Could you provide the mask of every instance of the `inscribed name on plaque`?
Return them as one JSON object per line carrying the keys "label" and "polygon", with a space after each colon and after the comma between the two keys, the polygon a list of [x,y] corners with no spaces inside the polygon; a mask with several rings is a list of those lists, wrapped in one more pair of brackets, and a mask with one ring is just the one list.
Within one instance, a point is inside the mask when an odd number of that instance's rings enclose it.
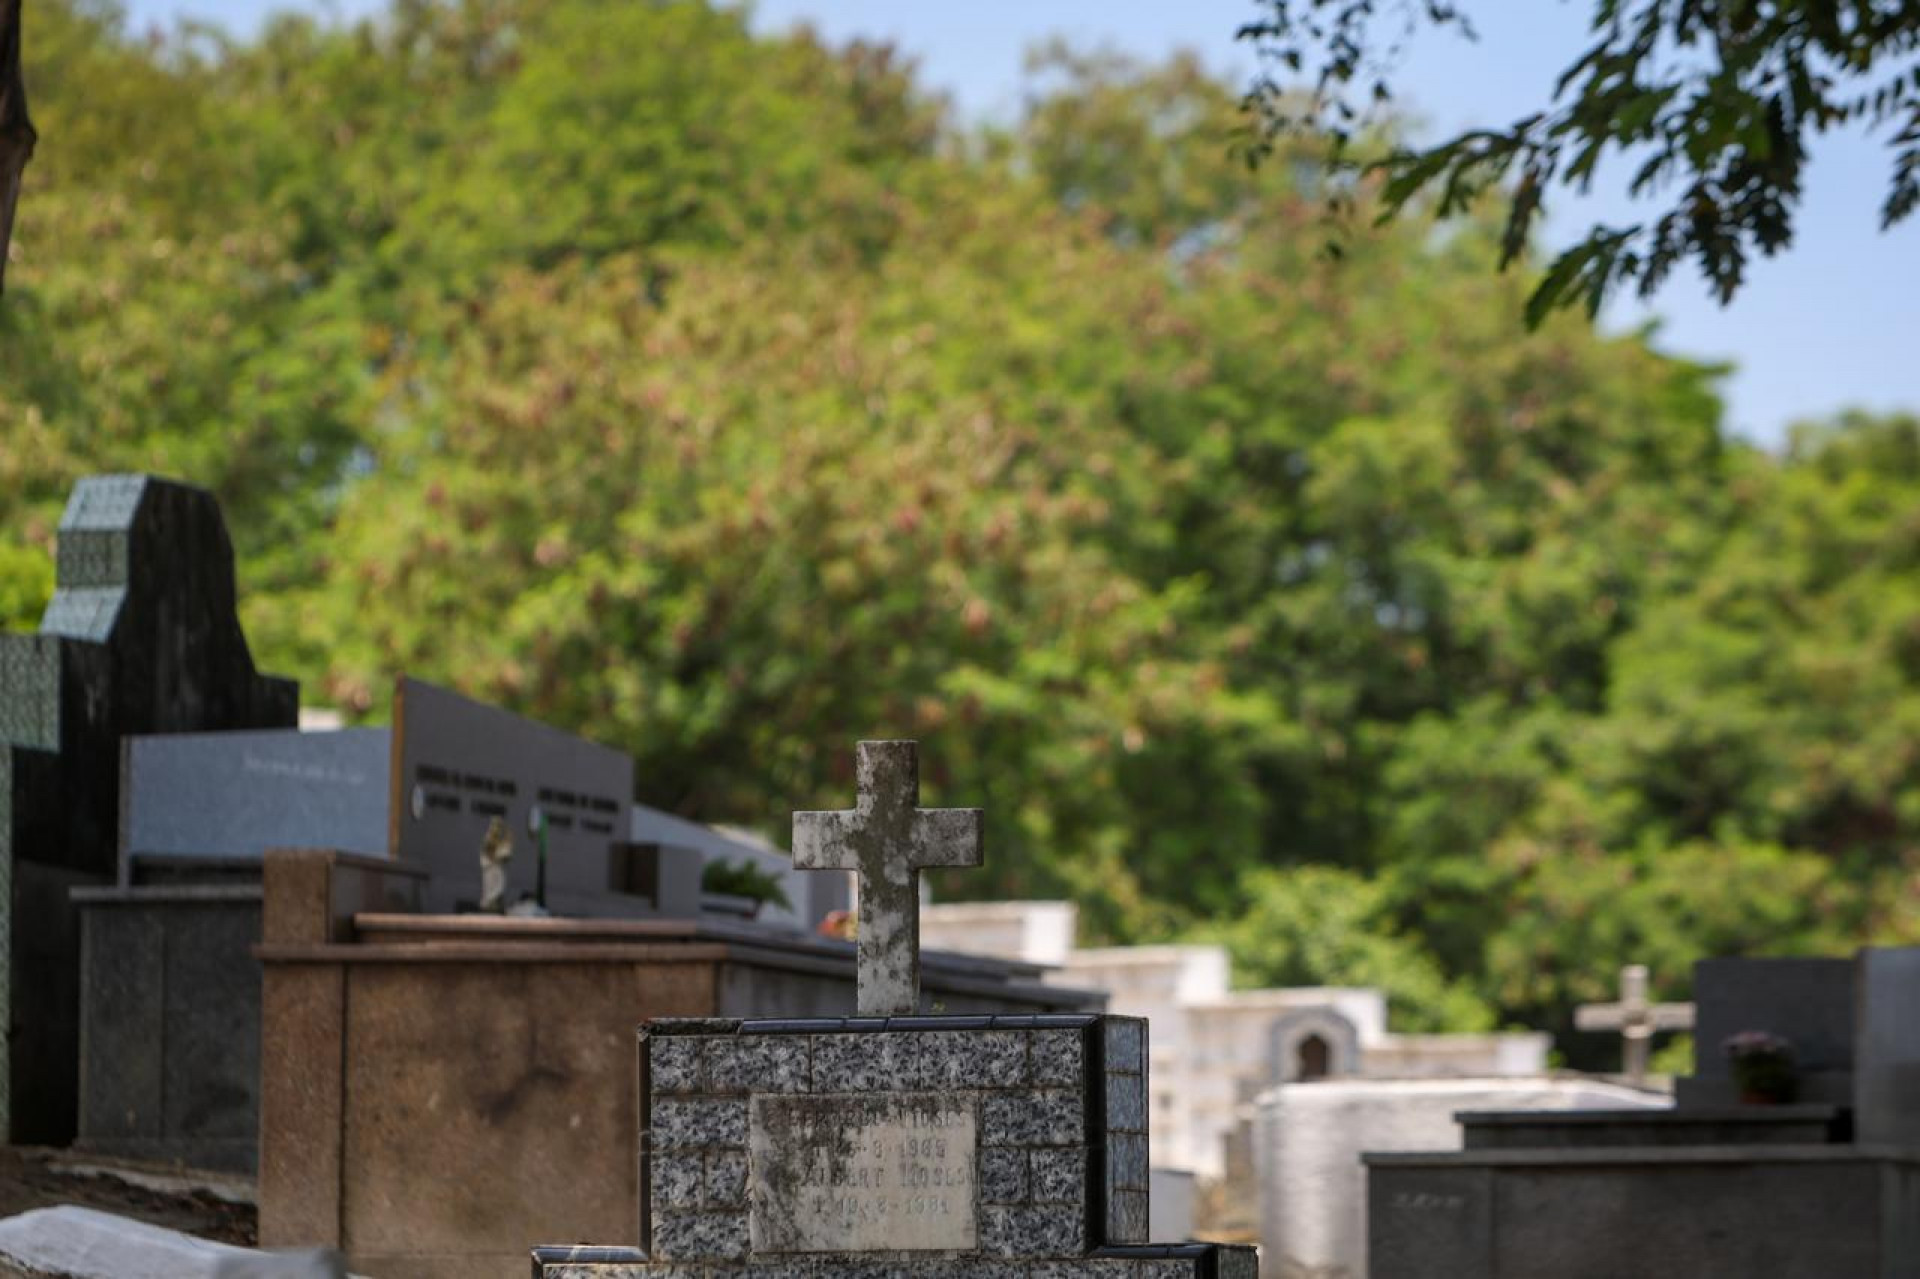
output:
{"label": "inscribed name on plaque", "polygon": [[905,1093],[854,1095],[762,1095],[751,1098],[750,1239],[755,1253],[970,1250],[977,1245],[976,1193],[977,1101],[969,1095]]}

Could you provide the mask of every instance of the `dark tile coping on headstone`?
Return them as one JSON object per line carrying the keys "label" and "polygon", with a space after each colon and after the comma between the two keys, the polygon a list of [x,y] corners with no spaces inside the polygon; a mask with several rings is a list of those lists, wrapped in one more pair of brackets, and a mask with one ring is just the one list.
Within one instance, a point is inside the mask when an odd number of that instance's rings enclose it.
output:
{"label": "dark tile coping on headstone", "polygon": [[1453,1118],[1461,1124],[1494,1124],[1513,1127],[1604,1126],[1630,1120],[1652,1123],[1689,1122],[1737,1122],[1770,1123],[1784,1120],[1831,1119],[1844,1113],[1842,1108],[1824,1104],[1780,1104],[1719,1107],[1683,1112],[1671,1109],[1635,1108],[1555,1111],[1456,1111]]}
{"label": "dark tile coping on headstone", "polygon": [[[547,1264],[644,1264],[652,1259],[643,1249],[629,1245],[538,1245],[531,1250],[536,1267]],[[1184,1242],[1164,1244],[1116,1245],[1098,1247],[1084,1254],[1086,1260],[1109,1260],[1201,1259],[1216,1255],[1224,1250],[1252,1252],[1251,1248],[1213,1243]]]}
{"label": "dark tile coping on headstone", "polygon": [[1818,1165],[1869,1162],[1888,1162],[1920,1168],[1920,1148],[1839,1144],[1784,1145],[1730,1144],[1726,1145],[1651,1147],[1531,1148],[1404,1152],[1364,1152],[1360,1159],[1368,1168],[1421,1167],[1561,1167],[1798,1164]]}
{"label": "dark tile coping on headstone", "polygon": [[1462,1129],[1464,1149],[1592,1149],[1606,1147],[1668,1147],[1731,1144],[1807,1145],[1849,1142],[1852,1137],[1852,1115],[1846,1108],[1828,1105],[1749,1105],[1684,1109],[1635,1108],[1575,1111],[1461,1111],[1453,1116]]}
{"label": "dark tile coping on headstone", "polygon": [[85,907],[142,904],[163,902],[196,903],[244,901],[259,902],[263,897],[263,886],[257,881],[250,883],[196,883],[192,882],[129,886],[112,885],[75,887],[69,890],[69,899],[76,905]]}
{"label": "dark tile coping on headstone", "polygon": [[658,1035],[799,1034],[901,1032],[926,1031],[1082,1029],[1106,1020],[1101,1014],[926,1015],[875,1018],[848,1017],[842,1018],[758,1019],[715,1018],[654,1018],[642,1023],[642,1032]]}
{"label": "dark tile coping on headstone", "polygon": [[[229,900],[259,900],[262,895],[262,872],[260,863],[237,864],[233,858],[174,855],[143,855],[132,858],[133,883],[71,888],[69,898],[78,905],[160,901]],[[424,881],[430,873],[423,867],[386,858],[336,851],[333,859],[340,867]]]}

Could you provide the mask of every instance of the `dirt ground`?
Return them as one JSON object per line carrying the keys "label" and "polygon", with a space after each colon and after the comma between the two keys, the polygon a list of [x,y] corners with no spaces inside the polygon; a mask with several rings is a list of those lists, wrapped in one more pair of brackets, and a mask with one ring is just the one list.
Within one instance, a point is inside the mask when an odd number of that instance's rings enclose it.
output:
{"label": "dirt ground", "polygon": [[[93,1156],[65,1150],[0,1146],[0,1219],[38,1208],[67,1204],[94,1208],[223,1242],[252,1246],[256,1241],[256,1215],[251,1181],[245,1178],[191,1171],[163,1165]],[[39,1279],[43,1277],[0,1261],[0,1279]]]}

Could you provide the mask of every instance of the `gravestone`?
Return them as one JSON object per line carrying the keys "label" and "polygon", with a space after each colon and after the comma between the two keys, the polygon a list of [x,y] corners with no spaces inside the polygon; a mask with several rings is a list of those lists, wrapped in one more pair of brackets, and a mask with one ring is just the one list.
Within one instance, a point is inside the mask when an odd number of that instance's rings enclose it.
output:
{"label": "gravestone", "polygon": [[117,860],[122,740],[130,735],[291,726],[297,719],[297,685],[257,673],[235,610],[234,554],[216,501],[205,491],[143,475],[91,477],[77,483],[59,526],[56,587],[37,634],[0,636],[0,903],[0,951],[0,1013],[7,1031],[6,1052],[0,1055],[0,1132],[15,1142],[62,1144],[74,1136],[78,1045],[79,963],[77,925],[68,890],[112,878]]}
{"label": "gravestone", "polygon": [[1727,1039],[1741,1032],[1758,1030],[1785,1037],[1794,1045],[1799,1101],[1849,1106],[1854,1098],[1858,984],[1856,958],[1796,957],[1714,958],[1696,962],[1692,987],[1697,1007],[1693,1074],[1675,1079],[1676,1102],[1683,1107],[1737,1105],[1739,1096],[1724,1048]]}
{"label": "gravestone", "polygon": [[699,852],[683,848],[653,853],[644,876],[616,864],[629,847],[630,765],[625,756],[426,684],[402,679],[396,701],[396,727],[311,732],[278,730],[136,736],[125,741],[118,883],[71,890],[81,918],[82,996],[76,1144],[98,1153],[251,1173],[258,1164],[263,975],[253,950],[262,942],[262,860],[274,848],[328,849],[340,898],[336,915],[448,912],[480,901],[480,844],[491,821],[516,822],[512,897],[535,893],[540,870],[529,816],[543,807],[549,816],[548,899],[559,912],[607,917],[698,916]]}
{"label": "gravestone", "polygon": [[[502,818],[513,841],[513,855],[507,866],[507,903],[545,893],[546,904],[557,913],[605,915],[633,910],[614,896],[615,863],[627,841],[634,764],[627,754],[415,679],[401,678],[394,701],[389,845],[394,858],[424,867],[430,874],[427,909],[435,913],[475,909],[481,898],[480,854],[492,818]],[[541,824],[545,823],[546,879],[541,883]]]}
{"label": "gravestone", "polygon": [[1665,1099],[1606,1081],[1547,1075],[1544,1071],[1532,1078],[1396,1079],[1335,1078],[1302,1085],[1291,1082],[1263,1093],[1253,1105],[1260,1233],[1268,1266],[1284,1275],[1358,1279],[1368,1274],[1367,1173],[1360,1160],[1364,1150],[1439,1151],[1460,1149],[1462,1138],[1457,1113],[1495,1108],[1527,1114],[1565,1114],[1604,1109],[1665,1107]]}
{"label": "gravestone", "polygon": [[[1675,1107],[1659,1111],[1598,1111],[1572,1117],[1470,1112],[1458,1115],[1465,1147],[1450,1153],[1368,1153],[1369,1251],[1375,1279],[1518,1274],[1672,1276],[1676,1279],[1877,1279],[1920,1272],[1920,1035],[1912,1012],[1920,1003],[1920,948],[1867,949],[1850,959],[1787,957],[1709,959],[1695,964],[1695,1073],[1676,1081]],[[1745,1031],[1781,1036],[1794,1046],[1796,1104],[1752,1104],[1731,1074],[1724,1041]]]}
{"label": "gravestone", "polygon": [[1643,1081],[1647,1075],[1652,1037],[1656,1032],[1692,1030],[1695,1019],[1695,1009],[1691,1003],[1650,1003],[1648,999],[1648,971],[1645,965],[1625,965],[1620,972],[1620,1000],[1614,1003],[1580,1005],[1575,1010],[1575,1028],[1584,1031],[1619,1031],[1623,1046],[1623,1073],[1634,1082]]}
{"label": "gravestone", "polygon": [[425,873],[387,858],[388,734],[382,728],[316,732],[273,730],[135,737],[124,742],[122,836],[118,883],[72,890],[81,923],[82,991],[77,1146],[99,1154],[250,1173],[257,1167],[262,971],[252,951],[262,941],[262,858],[268,848],[311,847],[334,851],[343,912],[420,910]]}
{"label": "gravestone", "polygon": [[599,916],[698,915],[700,869],[704,856],[754,857],[754,846],[631,803],[632,760],[625,754],[414,678],[397,680],[393,728],[203,733],[131,738],[126,744],[119,880],[121,885],[176,881],[189,872],[224,882],[258,882],[261,855],[272,847],[316,847],[381,859],[425,873],[424,909],[441,914],[473,909],[481,898],[480,853],[493,818],[501,819],[515,845],[509,868],[509,902],[539,890],[539,821],[546,824],[548,902],[556,913]]}
{"label": "gravestone", "polygon": [[642,1027],[639,1044],[641,1194],[637,1210],[641,1246],[544,1246],[533,1249],[534,1274],[549,1279],[715,1275],[848,1276],[1200,1276],[1253,1279],[1259,1268],[1253,1248],[1148,1242],[1147,1025],[1139,1019],[1094,1014],[954,1017],[918,1015],[914,879],[922,866],[979,864],[981,820],[977,810],[920,810],[913,743],[861,743],[858,802],[851,812],[795,815],[796,861],[858,868],[861,905],[857,1005],[889,1014],[788,1020],[656,1019]]}
{"label": "gravestone", "polygon": [[314,732],[280,730],[135,737],[126,742],[119,883],[131,884],[163,862],[229,862],[256,878],[262,850],[283,847],[323,847],[374,858],[388,856],[388,805],[391,785],[388,729],[359,728]]}

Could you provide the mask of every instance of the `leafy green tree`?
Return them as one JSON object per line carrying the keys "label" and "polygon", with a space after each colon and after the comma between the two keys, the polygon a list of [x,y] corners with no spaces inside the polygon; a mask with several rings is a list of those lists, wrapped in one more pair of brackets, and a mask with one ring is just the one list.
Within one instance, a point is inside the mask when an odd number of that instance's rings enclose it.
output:
{"label": "leafy green tree", "polygon": [[1772,846],[1723,841],[1647,847],[1622,854],[1582,840],[1591,832],[1571,823],[1532,835],[1516,833],[1489,854],[1503,872],[1501,926],[1488,940],[1484,981],[1475,983],[1499,1007],[1526,1024],[1554,1030],[1577,1063],[1598,1064],[1610,1049],[1604,1041],[1568,1039],[1574,1003],[1614,998],[1617,969],[1628,962],[1647,964],[1659,990],[1677,995],[1689,991],[1692,961],[1705,956],[1844,953],[1858,942],[1856,893],[1817,856]]}
{"label": "leafy green tree", "polygon": [[1399,932],[1382,887],[1350,872],[1328,867],[1306,867],[1288,873],[1262,869],[1246,876],[1246,913],[1217,932],[1233,958],[1236,974],[1245,984],[1267,986],[1374,986],[1386,992],[1394,1027],[1409,1031],[1479,1031],[1493,1028],[1494,1018],[1488,1003],[1463,984],[1449,979],[1418,938]]}
{"label": "leafy green tree", "polygon": [[939,885],[958,895],[1072,895],[1099,939],[1225,938],[1245,980],[1379,983],[1406,1027],[1567,1026],[1574,1002],[1609,995],[1620,962],[1648,962],[1673,996],[1700,954],[1823,950],[1920,937],[1915,679],[1920,670],[1912,511],[1920,508],[1920,430],[1909,417],[1839,419],[1767,454],[1723,436],[1713,370],[1562,314],[1528,332],[1524,282],[1494,273],[1504,227],[1489,208],[1434,232],[1404,219],[1358,230],[1337,268],[1320,254],[1325,142],[1300,138],[1249,180],[1229,154],[1236,94],[1181,57],[1153,66],[1055,48],[1038,57],[1028,113],[1009,127],[962,130],[888,50],[752,35],[739,15],[687,2],[606,8],[586,0],[408,0],[353,26],[282,16],[245,42],[197,31],[137,40],[96,0],[43,0],[29,53],[48,146],[27,173],[0,347],[0,623],[32,626],[47,598],[55,520],[73,478],[94,469],[158,469],[213,488],[232,521],[255,654],[357,719],[381,718],[397,672],[435,679],[634,752],[642,799],[691,816],[782,830],[791,809],[844,804],[856,738],[923,738],[930,801],[988,808],[989,866]]}
{"label": "leafy green tree", "polygon": [[[1831,129],[1858,124],[1891,130],[1891,181],[1880,214],[1883,229],[1904,220],[1920,202],[1920,4],[1875,0],[1597,0],[1591,5],[1590,44],[1558,77],[1552,100],[1505,127],[1475,128],[1427,147],[1395,146],[1364,164],[1384,177],[1382,213],[1389,217],[1419,201],[1443,216],[1469,208],[1484,192],[1500,187],[1505,208],[1500,266],[1528,259],[1530,238],[1554,185],[1586,191],[1609,155],[1633,166],[1626,190],[1658,207],[1652,220],[1621,226],[1597,225],[1549,265],[1527,304],[1531,322],[1556,305],[1583,301],[1591,315],[1616,288],[1631,285],[1647,296],[1682,262],[1692,258],[1722,303],[1738,292],[1751,254],[1772,255],[1790,243],[1811,141]],[[1341,158],[1366,152],[1345,144],[1362,140],[1394,97],[1392,63],[1401,44],[1424,26],[1473,37],[1472,5],[1451,0],[1382,4],[1374,0],[1261,0],[1262,16],[1240,28],[1265,68],[1246,97],[1266,133],[1302,128],[1331,134]]]}
{"label": "leafy green tree", "polygon": [[[1231,766],[1233,716],[1208,696],[1223,677],[1180,640],[1176,607],[1119,573],[1098,543],[1108,509],[1073,476],[1098,440],[1070,428],[1048,431],[998,408],[993,393],[945,394],[931,324],[890,313],[930,301],[922,291],[788,268],[678,265],[672,303],[651,303],[637,259],[501,280],[494,299],[442,337],[451,356],[390,443],[385,465],[355,488],[333,533],[335,580],[283,616],[299,634],[262,633],[267,642],[312,645],[306,666],[330,670],[328,693],[358,711],[378,708],[394,668],[445,679],[556,722],[595,725],[636,751],[643,796],[674,810],[752,820],[778,831],[792,807],[831,806],[851,782],[849,744],[859,736],[927,737],[930,786],[971,796],[995,815],[993,880],[1011,891],[1085,890],[1116,912],[1230,892],[1235,866],[1223,859],[1211,881],[1180,856],[1152,857],[1152,845],[1182,838],[1147,819],[1178,801],[1162,787],[1119,788],[1126,769],[1173,775],[1198,790]],[[774,304],[763,293],[770,272],[785,282]]]}

